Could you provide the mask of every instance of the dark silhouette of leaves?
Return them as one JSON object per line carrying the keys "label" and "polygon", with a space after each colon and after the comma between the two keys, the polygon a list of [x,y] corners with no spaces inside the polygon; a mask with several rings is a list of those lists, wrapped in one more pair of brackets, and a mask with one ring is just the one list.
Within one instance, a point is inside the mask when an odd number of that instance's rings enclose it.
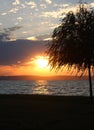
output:
{"label": "dark silhouette of leaves", "polygon": [[[53,68],[57,69],[61,69],[62,67],[67,65],[70,68],[74,67],[73,66],[79,70],[77,71],[81,70],[83,73],[85,70],[89,70],[89,77],[90,85],[91,85],[91,75],[90,70],[94,68],[94,10],[89,10],[86,8],[85,8],[84,4],[80,4],[79,9],[80,10],[75,13],[74,14],[71,10],[70,12],[66,14],[66,17],[62,19],[61,23],[58,27],[54,29],[52,36],[52,41],[48,48],[49,62],[52,67]],[[91,86],[90,87],[90,94],[92,98],[92,90]]]}

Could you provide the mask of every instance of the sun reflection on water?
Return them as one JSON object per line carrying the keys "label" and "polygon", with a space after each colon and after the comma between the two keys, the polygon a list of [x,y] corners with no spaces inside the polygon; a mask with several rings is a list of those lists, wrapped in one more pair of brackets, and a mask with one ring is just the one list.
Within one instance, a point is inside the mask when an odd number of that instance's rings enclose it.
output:
{"label": "sun reflection on water", "polygon": [[33,90],[33,94],[50,94],[49,89],[48,91],[47,84],[48,84],[46,80],[38,80],[36,81],[35,82],[35,86]]}

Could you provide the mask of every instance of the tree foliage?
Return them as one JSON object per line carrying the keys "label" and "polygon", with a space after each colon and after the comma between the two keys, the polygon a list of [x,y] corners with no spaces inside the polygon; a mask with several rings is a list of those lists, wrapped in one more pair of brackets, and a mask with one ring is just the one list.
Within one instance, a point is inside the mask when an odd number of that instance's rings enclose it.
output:
{"label": "tree foliage", "polygon": [[94,10],[89,10],[86,8],[85,8],[84,4],[81,3],[79,7],[79,10],[75,13],[74,14],[71,10],[70,12],[66,14],[66,17],[62,19],[61,23],[58,27],[54,29],[52,37],[52,42],[49,46],[48,50],[49,58],[49,62],[52,67],[53,68],[57,69],[61,69],[62,67],[67,65],[70,69],[74,67],[75,68],[77,68],[78,72],[81,71],[82,71],[83,74],[86,71],[84,70],[88,70],[89,79],[90,91],[90,98],[92,98],[93,94],[92,89],[91,70],[91,69],[94,70]]}
{"label": "tree foliage", "polygon": [[56,28],[54,30],[52,36],[52,40],[51,44],[50,44],[48,49],[49,61],[50,64],[53,68],[58,69],[62,68],[62,66],[68,65],[69,69],[70,68],[73,66],[77,68],[79,70],[85,71],[89,66],[93,68],[94,68],[94,10],[88,10],[87,7],[86,9],[82,3],[79,7],[79,10],[75,13],[74,13],[71,11],[66,14],[66,18],[65,16],[61,21],[61,24]]}

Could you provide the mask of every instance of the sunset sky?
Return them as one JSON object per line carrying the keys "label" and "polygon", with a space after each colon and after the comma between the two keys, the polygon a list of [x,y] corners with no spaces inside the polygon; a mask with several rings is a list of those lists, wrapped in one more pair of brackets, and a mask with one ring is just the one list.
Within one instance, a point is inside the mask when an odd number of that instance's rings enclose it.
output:
{"label": "sunset sky", "polygon": [[[59,74],[58,75],[64,74],[63,75],[67,74],[67,72],[59,72],[57,73],[53,71],[50,71],[50,66],[48,66],[48,58],[45,54],[46,49],[46,45],[51,38],[51,34],[52,34],[54,28],[59,25],[61,17],[64,17],[65,13],[66,13],[70,10],[76,11],[77,7],[78,9],[79,0],[29,0],[0,0],[0,75],[42,75],[47,76]],[[87,2],[89,8],[94,8],[94,0],[83,0],[83,2]]]}

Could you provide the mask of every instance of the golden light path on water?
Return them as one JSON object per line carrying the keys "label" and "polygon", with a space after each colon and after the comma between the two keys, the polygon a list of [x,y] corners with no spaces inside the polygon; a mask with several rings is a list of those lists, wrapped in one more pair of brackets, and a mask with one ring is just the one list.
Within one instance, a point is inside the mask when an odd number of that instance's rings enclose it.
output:
{"label": "golden light path on water", "polygon": [[48,87],[46,87],[48,83],[47,82],[46,80],[37,80],[35,84],[36,84],[33,91],[33,94],[47,94],[45,95],[49,94],[50,94],[50,93],[47,88]]}

